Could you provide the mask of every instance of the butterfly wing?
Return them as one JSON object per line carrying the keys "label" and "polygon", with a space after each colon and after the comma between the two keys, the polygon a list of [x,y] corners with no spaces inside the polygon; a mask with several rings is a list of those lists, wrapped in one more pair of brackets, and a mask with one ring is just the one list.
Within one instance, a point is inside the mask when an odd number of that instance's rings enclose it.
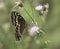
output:
{"label": "butterfly wing", "polygon": [[25,28],[26,24],[25,20],[24,19],[18,12],[14,11],[12,11],[11,14],[12,23],[15,27],[16,29],[16,33],[15,34],[16,40],[20,40],[21,35],[23,32]]}

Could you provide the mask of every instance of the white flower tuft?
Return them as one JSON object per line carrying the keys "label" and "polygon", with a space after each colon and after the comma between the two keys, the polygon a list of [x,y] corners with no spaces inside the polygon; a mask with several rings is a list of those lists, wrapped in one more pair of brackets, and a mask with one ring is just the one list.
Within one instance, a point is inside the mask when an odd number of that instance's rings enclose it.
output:
{"label": "white flower tuft", "polygon": [[43,6],[48,9],[49,8],[49,4],[47,3]]}
{"label": "white flower tuft", "polygon": [[1,2],[0,5],[0,9],[4,8],[5,7],[4,3]]}
{"label": "white flower tuft", "polygon": [[17,5],[19,5],[21,3],[18,1],[14,3]]}
{"label": "white flower tuft", "polygon": [[8,23],[6,23],[2,25],[2,27],[5,31],[9,29],[10,28],[10,24]]}
{"label": "white flower tuft", "polygon": [[17,5],[18,5],[23,2],[20,0],[14,3]]}
{"label": "white flower tuft", "polygon": [[38,33],[39,27],[37,26],[34,26],[30,27],[28,31],[29,31],[29,35],[32,36],[36,35]]}
{"label": "white flower tuft", "polygon": [[36,8],[34,9],[39,11],[43,9],[43,6],[41,5],[39,5],[35,7]]}

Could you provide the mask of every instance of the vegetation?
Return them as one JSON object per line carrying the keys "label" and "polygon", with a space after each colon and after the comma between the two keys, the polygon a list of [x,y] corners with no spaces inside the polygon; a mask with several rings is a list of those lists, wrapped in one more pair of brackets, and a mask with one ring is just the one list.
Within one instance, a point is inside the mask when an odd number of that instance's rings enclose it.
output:
{"label": "vegetation", "polygon": [[[0,49],[60,49],[60,0],[22,0],[23,4],[23,7],[22,8],[18,6],[15,5],[17,5],[16,2],[20,0],[0,0]],[[11,11],[14,10],[15,10],[22,15],[22,16],[26,22],[27,24],[26,28],[24,30],[20,41],[16,41],[15,36],[15,28],[12,24],[11,19]],[[38,32],[36,35],[32,35],[31,37],[31,33],[30,35],[28,31],[30,29],[28,27],[32,28],[31,27],[31,25],[33,28],[34,26],[38,29],[35,29],[39,31]],[[44,14],[44,10],[43,10],[46,4],[47,3],[48,3],[47,7],[49,4],[49,8],[46,9],[45,12]],[[34,9],[38,6],[39,4],[41,8],[41,4],[43,7],[43,8],[39,10]],[[47,13],[46,11],[47,9],[48,11]],[[17,6],[14,8],[12,7]],[[37,32],[36,30],[34,33]]]}

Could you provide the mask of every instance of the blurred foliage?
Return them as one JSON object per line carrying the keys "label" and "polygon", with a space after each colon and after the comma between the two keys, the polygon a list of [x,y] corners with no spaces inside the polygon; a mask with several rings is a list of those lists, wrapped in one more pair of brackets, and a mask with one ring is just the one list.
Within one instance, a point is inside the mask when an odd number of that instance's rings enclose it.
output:
{"label": "blurred foliage", "polygon": [[[29,33],[25,31],[28,29],[24,30],[22,37],[20,41],[16,41],[15,38],[14,34],[15,30],[14,26],[11,24],[11,11],[15,5],[15,2],[19,0],[0,0],[0,49],[60,49],[60,0],[22,0],[24,3],[24,7],[31,16],[36,20],[39,27],[42,27],[42,29],[45,33],[45,35],[44,35],[40,33],[34,37],[31,37],[27,34]],[[34,8],[36,5],[43,4],[47,3],[48,1],[49,5],[49,11],[47,15],[46,20],[45,22],[42,21],[41,16],[40,14],[39,16],[39,12],[35,11]],[[27,14],[25,10],[21,9],[23,10],[19,10],[17,6],[16,10],[21,13],[22,17],[23,16],[27,23],[31,25],[32,23],[32,21],[28,14]]]}

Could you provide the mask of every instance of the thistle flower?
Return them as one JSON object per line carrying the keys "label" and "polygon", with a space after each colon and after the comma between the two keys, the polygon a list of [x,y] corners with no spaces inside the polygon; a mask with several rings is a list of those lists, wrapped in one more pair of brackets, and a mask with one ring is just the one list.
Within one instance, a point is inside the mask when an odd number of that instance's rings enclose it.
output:
{"label": "thistle flower", "polygon": [[30,27],[28,31],[30,36],[34,36],[38,33],[39,29],[39,27],[37,26],[33,26],[31,27]]}
{"label": "thistle flower", "polygon": [[43,6],[41,5],[39,5],[35,7],[35,10],[39,11],[43,9]]}
{"label": "thistle flower", "polygon": [[18,1],[14,3],[17,4],[15,5],[22,7],[23,7],[23,5],[21,0]]}
{"label": "thistle flower", "polygon": [[48,9],[49,8],[49,4],[47,3],[43,6]]}

